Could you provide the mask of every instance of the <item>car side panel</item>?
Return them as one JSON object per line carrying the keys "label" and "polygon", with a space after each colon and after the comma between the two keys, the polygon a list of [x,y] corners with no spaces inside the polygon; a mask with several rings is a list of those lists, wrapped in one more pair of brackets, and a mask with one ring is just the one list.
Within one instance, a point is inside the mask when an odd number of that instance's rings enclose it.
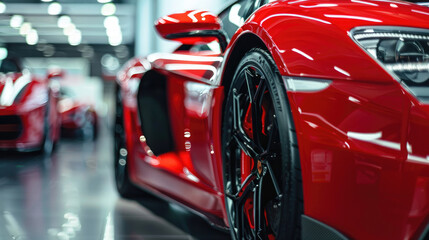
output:
{"label": "car side panel", "polygon": [[[217,177],[219,169],[215,163],[217,155],[214,148],[212,139],[213,125],[212,119],[215,119],[213,109],[218,107],[218,101],[223,95],[223,88],[210,84],[210,79],[214,74],[219,64],[204,60],[198,63],[172,59],[173,55],[168,55],[167,59],[157,58],[153,62],[153,67],[149,71],[155,71],[166,78],[167,85],[166,89],[171,131],[175,146],[174,151],[165,153],[155,156],[152,151],[142,130],[138,112],[138,98],[136,89],[131,93],[123,82],[122,91],[127,142],[129,149],[130,173],[132,181],[138,185],[181,203],[197,211],[223,219],[223,205],[222,184]],[[205,70],[200,70],[201,66],[210,66]],[[196,69],[189,69],[196,65],[200,67]],[[144,80],[144,73],[138,76]],[[168,66],[175,70],[167,70]]]}

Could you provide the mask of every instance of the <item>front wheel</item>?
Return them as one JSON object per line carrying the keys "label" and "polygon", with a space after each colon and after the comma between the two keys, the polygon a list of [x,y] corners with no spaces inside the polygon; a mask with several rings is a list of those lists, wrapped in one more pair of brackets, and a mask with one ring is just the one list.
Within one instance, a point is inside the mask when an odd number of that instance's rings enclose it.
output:
{"label": "front wheel", "polygon": [[284,85],[272,58],[264,51],[260,49],[253,49],[244,56],[237,68],[226,99],[222,129],[222,145],[224,165],[224,181],[225,201],[232,238],[237,240],[246,239],[261,239],[265,240],[282,239],[300,239],[300,217],[303,211],[301,172],[295,133],[290,110]]}

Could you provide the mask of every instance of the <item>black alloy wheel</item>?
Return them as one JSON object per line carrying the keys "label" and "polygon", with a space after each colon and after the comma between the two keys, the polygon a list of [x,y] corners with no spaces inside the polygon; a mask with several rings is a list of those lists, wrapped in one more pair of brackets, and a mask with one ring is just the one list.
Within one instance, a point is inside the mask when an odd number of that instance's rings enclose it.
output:
{"label": "black alloy wheel", "polygon": [[286,92],[277,68],[272,59],[266,52],[260,49],[252,49],[243,58],[237,68],[229,90],[224,108],[224,116],[222,128],[222,143],[224,167],[224,181],[225,199],[230,229],[233,239],[260,239],[264,240],[283,239],[300,239],[300,217],[303,212],[302,187],[300,164],[293,121],[291,115]]}

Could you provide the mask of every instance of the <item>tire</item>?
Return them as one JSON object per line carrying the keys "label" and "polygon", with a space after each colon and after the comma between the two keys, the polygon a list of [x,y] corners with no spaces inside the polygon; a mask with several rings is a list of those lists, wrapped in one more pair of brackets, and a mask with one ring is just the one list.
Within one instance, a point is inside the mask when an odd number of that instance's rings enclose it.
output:
{"label": "tire", "polygon": [[123,110],[121,100],[121,96],[118,88],[116,95],[116,111],[115,115],[114,136],[114,167],[115,181],[117,190],[121,197],[126,198],[135,198],[140,197],[145,195],[143,191],[139,189],[131,182],[129,178],[128,165],[128,151],[126,143],[123,115]]}
{"label": "tire", "polygon": [[224,107],[224,116],[222,124],[222,149],[223,159],[225,200],[232,239],[300,239],[301,223],[301,214],[303,214],[303,204],[301,171],[295,130],[285,89],[277,68],[270,55],[260,49],[251,49],[242,59],[237,68],[229,89]]}
{"label": "tire", "polygon": [[56,144],[57,143],[53,141],[52,131],[49,122],[49,102],[50,104],[49,100],[46,107],[44,122],[44,134],[42,142],[39,150],[37,151],[41,154],[47,156],[51,156],[52,153]]}

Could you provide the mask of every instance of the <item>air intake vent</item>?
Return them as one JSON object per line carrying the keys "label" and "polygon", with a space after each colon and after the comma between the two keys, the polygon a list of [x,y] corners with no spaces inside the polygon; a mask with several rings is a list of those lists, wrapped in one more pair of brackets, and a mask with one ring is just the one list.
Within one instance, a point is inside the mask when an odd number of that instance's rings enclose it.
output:
{"label": "air intake vent", "polygon": [[22,122],[20,118],[20,117],[13,115],[9,116],[0,116],[0,140],[12,140],[16,139],[21,135],[22,131]]}

